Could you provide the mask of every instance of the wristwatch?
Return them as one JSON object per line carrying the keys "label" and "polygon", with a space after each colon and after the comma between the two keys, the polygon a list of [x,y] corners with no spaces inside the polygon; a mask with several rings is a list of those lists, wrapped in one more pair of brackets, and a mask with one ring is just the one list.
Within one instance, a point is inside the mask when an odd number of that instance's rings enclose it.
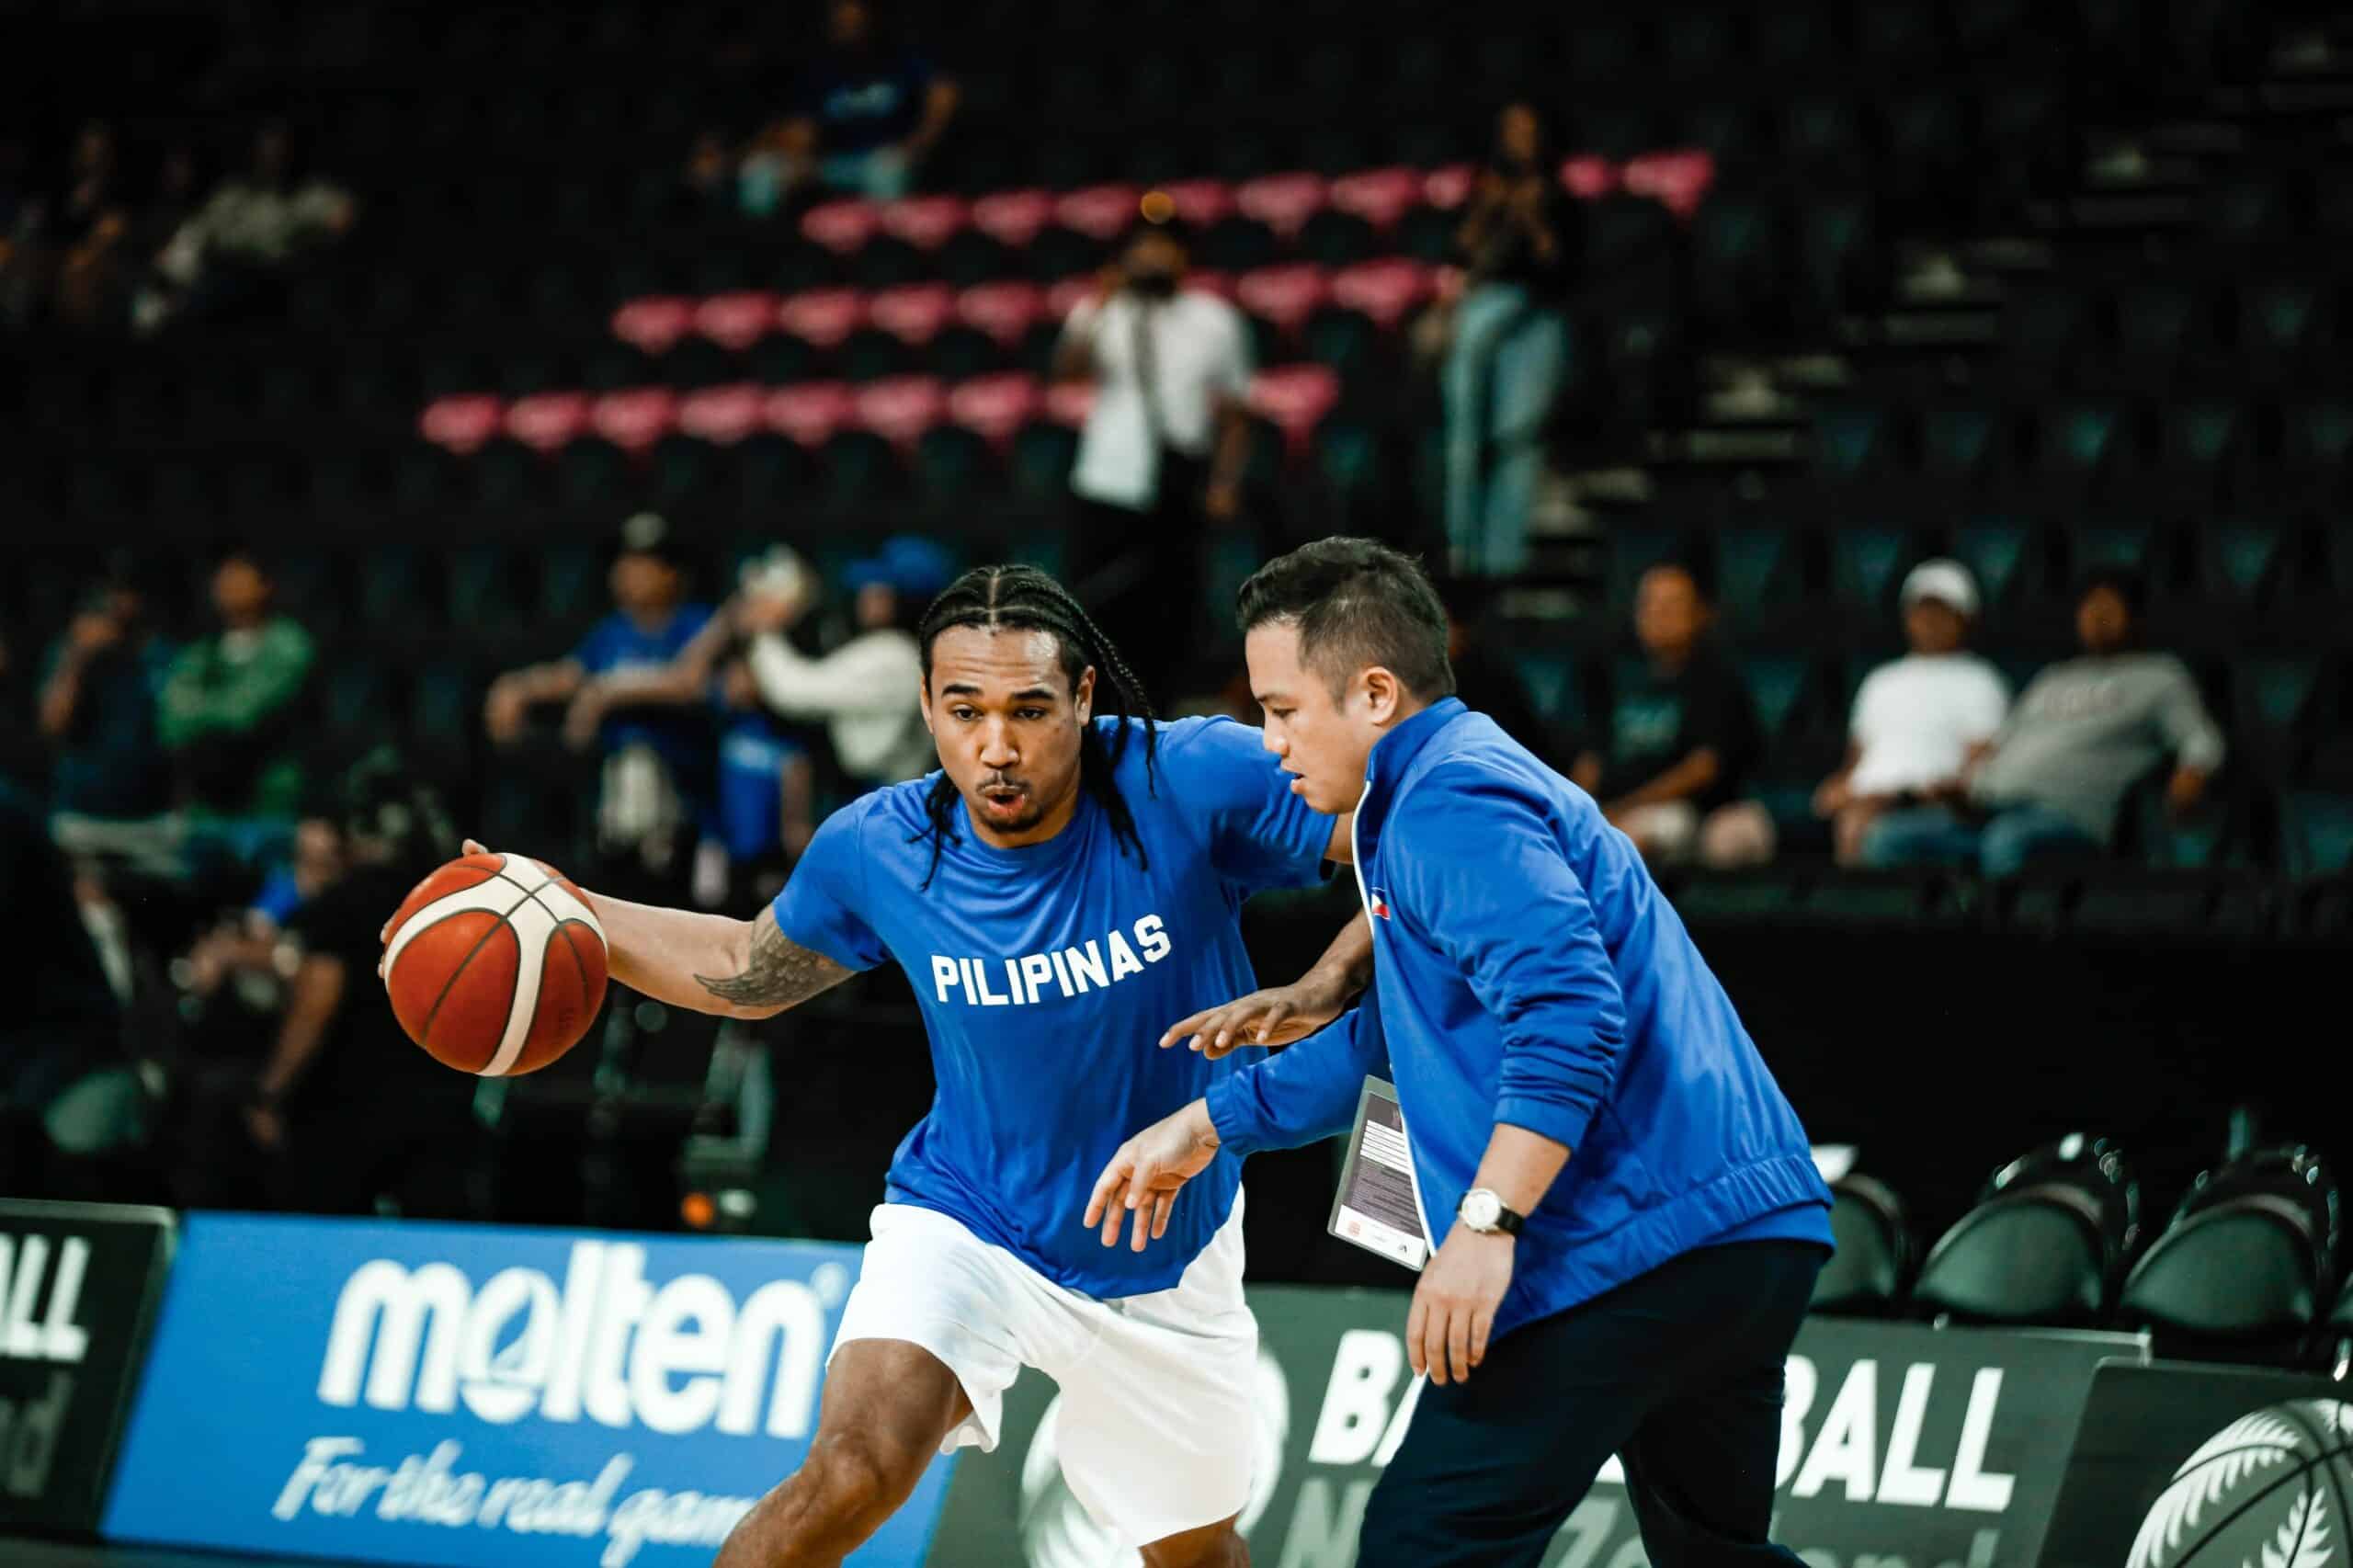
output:
{"label": "wristwatch", "polygon": [[1482,1187],[1468,1191],[1458,1205],[1457,1215],[1463,1224],[1472,1232],[1483,1234],[1520,1234],[1525,1223],[1524,1216],[1506,1206],[1495,1191]]}

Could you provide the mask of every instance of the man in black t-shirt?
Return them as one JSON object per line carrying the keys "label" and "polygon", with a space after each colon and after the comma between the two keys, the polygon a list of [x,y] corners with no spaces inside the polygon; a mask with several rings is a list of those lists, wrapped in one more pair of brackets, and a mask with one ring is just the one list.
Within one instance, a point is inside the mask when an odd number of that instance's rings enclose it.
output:
{"label": "man in black t-shirt", "polygon": [[1748,814],[1724,811],[1734,801],[1760,748],[1759,727],[1748,690],[1711,631],[1713,610],[1690,568],[1668,562],[1644,572],[1636,590],[1635,630],[1645,657],[1640,675],[1615,691],[1604,738],[1578,756],[1571,778],[1596,798],[1613,824],[1625,831],[1652,863],[1676,864],[1696,858],[1712,866],[1750,863],[1770,851],[1745,841]]}
{"label": "man in black t-shirt", "polygon": [[275,1159],[272,1193],[281,1207],[316,1212],[369,1213],[389,1199],[406,1215],[461,1214],[472,1079],[441,1065],[408,1039],[397,1022],[377,975],[382,926],[417,881],[444,858],[454,839],[428,793],[401,778],[398,761],[381,756],[361,764],[344,783],[347,870],[289,917],[286,931],[295,954],[278,1040],[240,1109],[247,1136]]}

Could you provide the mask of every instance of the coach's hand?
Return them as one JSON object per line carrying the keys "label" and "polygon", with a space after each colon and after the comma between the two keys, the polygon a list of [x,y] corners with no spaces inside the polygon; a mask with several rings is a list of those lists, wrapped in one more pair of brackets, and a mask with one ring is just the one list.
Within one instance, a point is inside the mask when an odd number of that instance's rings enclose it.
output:
{"label": "coach's hand", "polygon": [[1457,1223],[1422,1276],[1414,1296],[1405,1334],[1411,1367],[1438,1385],[1467,1381],[1472,1369],[1483,1362],[1497,1309],[1512,1278],[1516,1237],[1475,1232]]}
{"label": "coach's hand", "polygon": [[1162,1237],[1177,1191],[1209,1165],[1222,1143],[1200,1098],[1123,1142],[1098,1177],[1084,1218],[1090,1230],[1099,1225],[1104,1247],[1116,1245],[1124,1214],[1134,1213],[1131,1250],[1142,1252],[1150,1240]]}
{"label": "coach's hand", "polygon": [[1243,1045],[1270,1047],[1291,1043],[1321,1029],[1339,1017],[1349,997],[1313,974],[1291,984],[1263,989],[1225,1004],[1199,1012],[1169,1027],[1158,1042],[1165,1050],[1182,1040],[1211,1060],[1220,1058]]}

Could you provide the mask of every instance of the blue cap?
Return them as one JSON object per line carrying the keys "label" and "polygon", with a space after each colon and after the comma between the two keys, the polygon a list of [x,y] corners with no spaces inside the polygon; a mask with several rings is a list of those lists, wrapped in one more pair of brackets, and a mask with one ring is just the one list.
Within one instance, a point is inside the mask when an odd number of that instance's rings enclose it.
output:
{"label": "blue cap", "polygon": [[945,588],[955,574],[952,562],[947,552],[934,541],[916,536],[900,535],[885,540],[875,556],[851,562],[845,574],[845,581],[852,591],[876,582],[891,587],[906,598],[927,601]]}

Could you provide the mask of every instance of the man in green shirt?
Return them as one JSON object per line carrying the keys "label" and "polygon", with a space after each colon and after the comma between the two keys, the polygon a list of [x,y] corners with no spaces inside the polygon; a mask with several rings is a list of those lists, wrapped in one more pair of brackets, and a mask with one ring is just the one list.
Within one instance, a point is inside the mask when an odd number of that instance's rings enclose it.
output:
{"label": "man in green shirt", "polygon": [[200,817],[281,820],[290,824],[297,813],[305,779],[296,736],[300,708],[316,656],[312,638],[300,625],[272,611],[274,583],[255,552],[238,547],[223,555],[214,572],[210,592],[222,630],[195,642],[175,659],[157,699],[156,735],[173,758],[181,801]]}

